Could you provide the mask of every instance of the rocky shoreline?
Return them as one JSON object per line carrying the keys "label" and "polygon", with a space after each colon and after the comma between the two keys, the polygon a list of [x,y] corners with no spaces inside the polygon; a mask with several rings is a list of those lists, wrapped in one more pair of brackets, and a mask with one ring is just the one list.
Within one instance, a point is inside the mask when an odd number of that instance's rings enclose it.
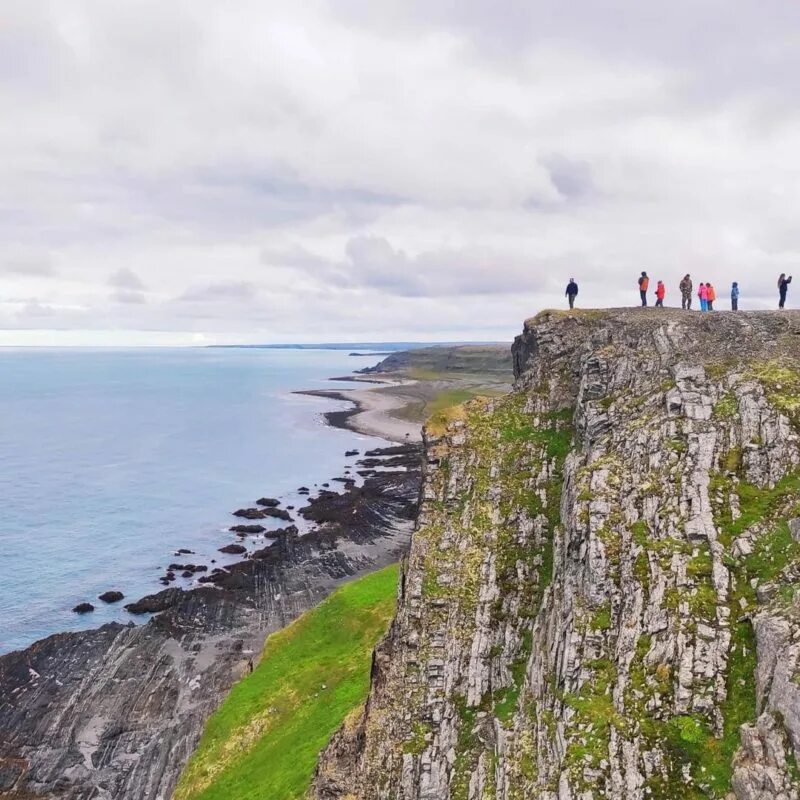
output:
{"label": "rocky shoreline", "polygon": [[[167,588],[125,606],[130,613],[155,615],[142,625],[113,622],[93,630],[56,634],[0,658],[0,798],[31,798],[55,795],[66,800],[165,800],[171,795],[185,761],[193,751],[206,721],[235,681],[251,667],[266,637],[327,596],[340,583],[398,560],[407,547],[417,506],[420,483],[420,446],[410,443],[368,451],[354,466],[362,483],[349,473],[323,486],[315,497],[306,488],[307,506],[291,511],[272,498],[262,498],[252,507],[235,511],[242,523],[230,527],[238,540],[235,552],[247,558],[224,567],[192,563],[190,551],[179,552],[161,580]],[[169,585],[178,577],[198,577],[198,587],[187,589]],[[258,521],[277,518],[285,527],[270,531]]]}

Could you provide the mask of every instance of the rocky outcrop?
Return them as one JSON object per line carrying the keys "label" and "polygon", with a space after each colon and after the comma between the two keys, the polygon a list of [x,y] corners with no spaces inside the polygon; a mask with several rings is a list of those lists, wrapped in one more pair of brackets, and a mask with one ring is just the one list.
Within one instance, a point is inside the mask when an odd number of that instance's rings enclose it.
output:
{"label": "rocky outcrop", "polygon": [[[341,581],[397,560],[407,544],[419,490],[418,450],[409,446],[403,468],[382,472],[349,498],[349,513],[304,535],[283,535],[257,558],[212,571],[201,588],[189,591],[172,587],[126,607],[134,613],[158,613],[143,625],[110,624],[93,631],[55,635],[26,649],[0,657],[0,798],[57,798],[65,800],[168,800],[208,717],[259,650],[267,634],[283,626],[326,596]],[[346,501],[337,496],[337,514]]]}
{"label": "rocky outcrop", "polygon": [[319,800],[566,800],[700,798],[799,800],[800,788],[800,522],[800,315],[785,313],[706,314],[646,309],[631,311],[544,313],[529,321],[513,346],[516,388],[507,398],[469,403],[445,432],[427,435],[423,501],[402,580],[397,616],[374,658],[370,697],[362,713],[337,734],[320,760],[311,795]]}

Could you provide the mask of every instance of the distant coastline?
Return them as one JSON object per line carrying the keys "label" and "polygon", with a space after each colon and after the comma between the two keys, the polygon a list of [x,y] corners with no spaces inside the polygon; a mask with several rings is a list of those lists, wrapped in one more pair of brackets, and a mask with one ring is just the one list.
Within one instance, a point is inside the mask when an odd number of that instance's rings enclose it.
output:
{"label": "distant coastline", "polygon": [[491,346],[505,343],[489,341],[471,341],[449,342],[334,342],[312,343],[260,344],[240,344],[204,345],[204,349],[262,349],[285,350],[352,350],[351,355],[366,356],[379,356],[391,353],[419,349],[473,346]]}

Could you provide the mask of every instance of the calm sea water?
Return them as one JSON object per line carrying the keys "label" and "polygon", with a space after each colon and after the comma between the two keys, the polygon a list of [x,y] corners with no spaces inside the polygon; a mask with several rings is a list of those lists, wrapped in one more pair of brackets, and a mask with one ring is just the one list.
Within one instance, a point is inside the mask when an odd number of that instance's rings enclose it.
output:
{"label": "calm sea water", "polygon": [[[184,558],[199,563],[226,562],[216,549],[236,539],[226,529],[237,521],[229,513],[265,494],[297,502],[296,488],[326,481],[343,473],[346,449],[379,446],[380,441],[324,426],[320,412],[337,407],[330,401],[290,394],[293,389],[337,387],[326,378],[377,362],[334,351],[235,350],[24,350],[0,350],[0,538],[4,568],[0,584],[0,652],[17,649],[54,632],[95,626],[113,619],[130,620],[120,606],[107,606],[95,599],[103,590],[120,589],[129,601],[162,588],[157,580],[180,546],[197,552]],[[94,603],[96,611],[83,617],[70,612],[83,599]]]}

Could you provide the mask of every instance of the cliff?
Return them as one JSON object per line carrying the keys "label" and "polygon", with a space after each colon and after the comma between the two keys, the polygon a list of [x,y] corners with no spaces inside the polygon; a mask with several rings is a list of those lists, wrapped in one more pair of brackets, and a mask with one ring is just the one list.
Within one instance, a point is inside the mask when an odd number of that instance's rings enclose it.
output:
{"label": "cliff", "polygon": [[507,398],[470,402],[445,431],[427,434],[423,502],[402,577],[397,617],[374,655],[371,692],[365,708],[337,733],[320,760],[311,796],[320,800],[446,800],[717,798],[798,800],[800,786],[800,501],[800,313],[705,314],[647,309],[543,314],[527,322],[513,348],[516,388]]}

